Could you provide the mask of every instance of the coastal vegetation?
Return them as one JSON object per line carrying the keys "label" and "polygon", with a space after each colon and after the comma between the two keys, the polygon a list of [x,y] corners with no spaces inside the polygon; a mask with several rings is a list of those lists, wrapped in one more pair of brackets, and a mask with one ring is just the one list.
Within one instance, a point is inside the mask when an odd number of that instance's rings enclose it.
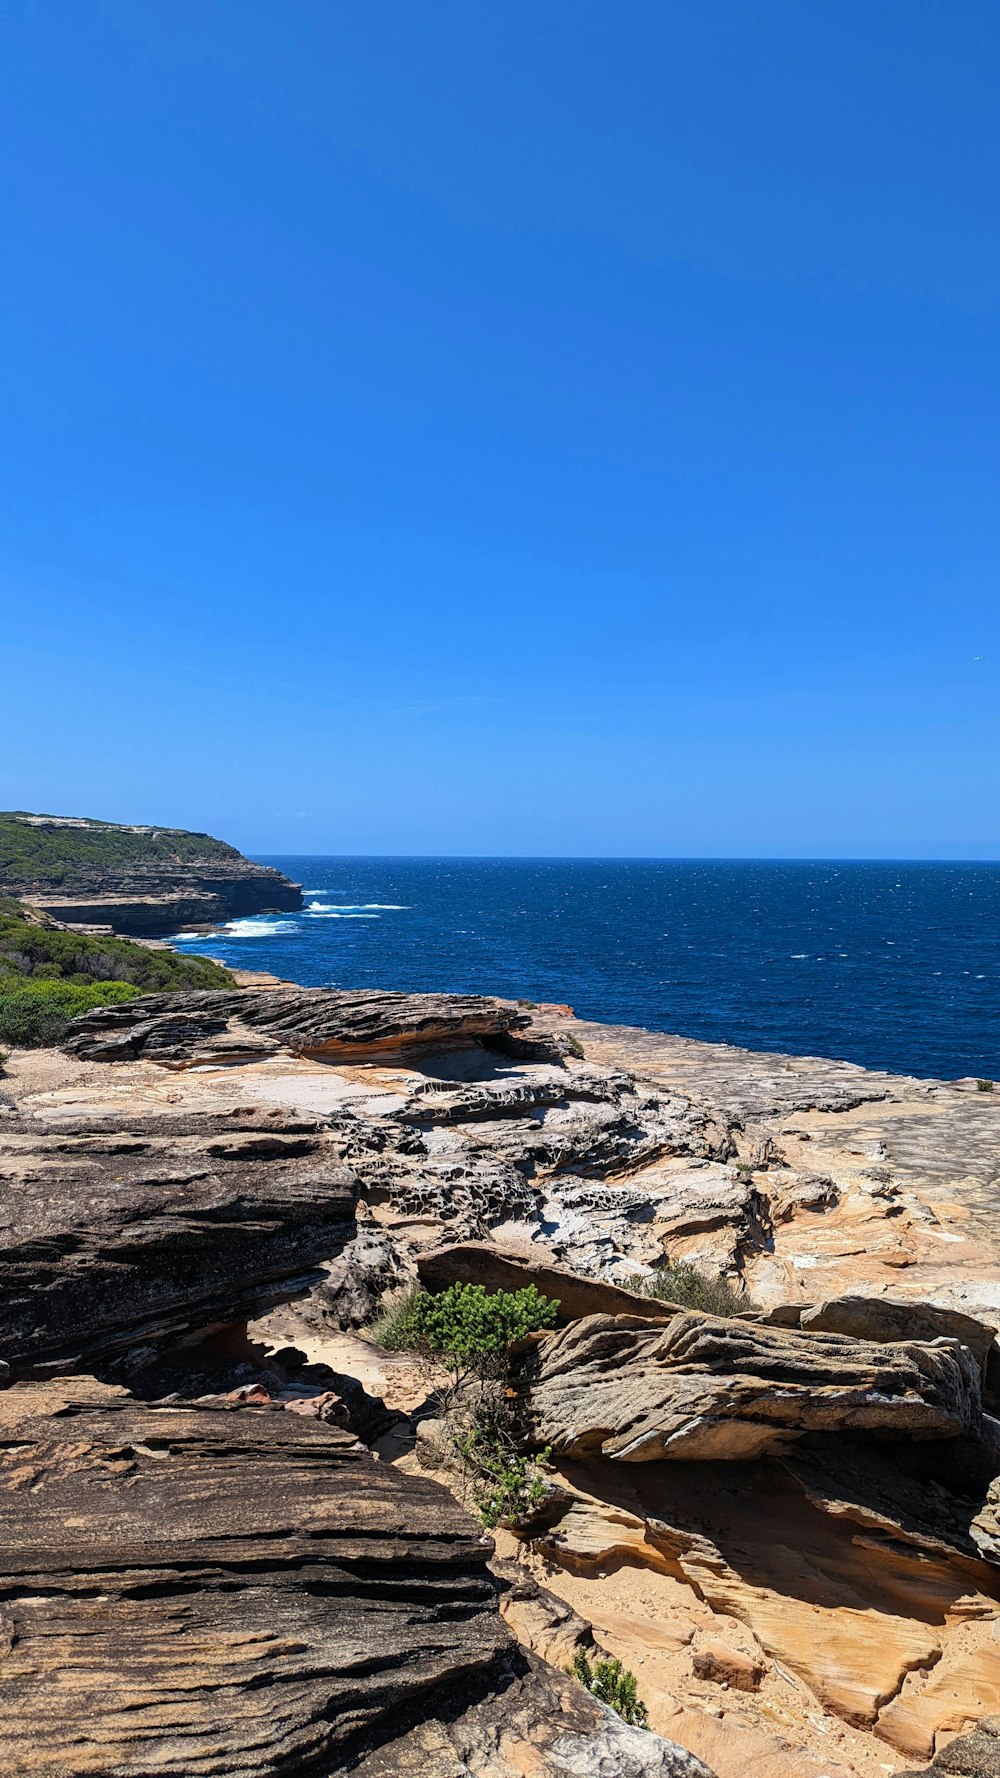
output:
{"label": "coastal vegetation", "polygon": [[684,1262],[667,1263],[638,1285],[640,1293],[659,1301],[674,1303],[681,1307],[719,1316],[733,1316],[754,1310],[756,1304],[743,1292],[738,1290],[724,1278],[712,1278],[692,1265]]}
{"label": "coastal vegetation", "polygon": [[82,874],[154,866],[188,865],[202,862],[230,863],[241,858],[235,847],[206,835],[179,830],[124,826],[94,821],[72,823],[64,819],[29,816],[22,812],[0,812],[0,881],[13,887],[26,882],[55,888],[76,882]]}
{"label": "coastal vegetation", "polygon": [[444,1369],[449,1381],[439,1392],[439,1408],[449,1444],[465,1473],[472,1504],[487,1528],[523,1526],[550,1490],[544,1472],[551,1450],[525,1451],[513,1407],[513,1393],[508,1386],[512,1353],[518,1342],[554,1323],[560,1306],[530,1286],[514,1292],[489,1292],[481,1285],[457,1283],[437,1294],[415,1287],[400,1297],[371,1325],[372,1338],[388,1350],[416,1350],[432,1370]]}
{"label": "coastal vegetation", "polygon": [[372,1333],[377,1343],[391,1349],[415,1349],[432,1357],[450,1372],[456,1388],[469,1376],[492,1378],[504,1372],[513,1344],[532,1333],[555,1323],[559,1303],[546,1298],[532,1285],[512,1293],[501,1290],[489,1294],[483,1285],[457,1283],[436,1294],[416,1287],[373,1324]]}
{"label": "coastal vegetation", "polygon": [[18,901],[0,899],[0,1041],[22,1048],[58,1043],[72,1019],[97,1006],[115,1004],[141,995],[179,990],[235,988],[231,973],[207,958],[180,956],[170,950],[155,950],[119,937],[85,934],[28,919]]}
{"label": "coastal vegetation", "polygon": [[579,1681],[589,1692],[612,1709],[628,1724],[644,1728],[648,1726],[648,1709],[638,1695],[636,1676],[616,1658],[598,1659],[592,1664],[583,1650],[578,1650],[566,1671]]}

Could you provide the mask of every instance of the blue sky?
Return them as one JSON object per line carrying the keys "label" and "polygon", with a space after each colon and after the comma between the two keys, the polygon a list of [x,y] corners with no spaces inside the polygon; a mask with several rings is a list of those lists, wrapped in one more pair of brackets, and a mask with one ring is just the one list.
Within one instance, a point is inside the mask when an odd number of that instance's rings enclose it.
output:
{"label": "blue sky", "polygon": [[1000,13],[993,0],[647,2],[290,0],[8,0],[1,19],[0,594],[4,603],[0,804],[208,828],[255,852],[1000,857],[997,670],[1000,659],[1000,225]]}

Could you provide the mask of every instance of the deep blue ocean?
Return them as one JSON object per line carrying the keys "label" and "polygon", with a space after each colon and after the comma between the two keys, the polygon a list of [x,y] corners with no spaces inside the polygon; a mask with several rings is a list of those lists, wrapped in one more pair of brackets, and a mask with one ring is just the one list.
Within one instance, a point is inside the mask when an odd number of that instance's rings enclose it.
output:
{"label": "deep blue ocean", "polygon": [[1000,865],[626,860],[511,860],[366,857],[271,857],[265,859],[304,885],[306,906],[301,914],[236,920],[208,937],[179,937],[179,949],[208,953],[239,967],[266,970],[303,984],[482,993],[570,1004],[580,1017],[641,1026],[754,1048],[843,1058],[871,1067],[945,1078],[1000,1075]]}

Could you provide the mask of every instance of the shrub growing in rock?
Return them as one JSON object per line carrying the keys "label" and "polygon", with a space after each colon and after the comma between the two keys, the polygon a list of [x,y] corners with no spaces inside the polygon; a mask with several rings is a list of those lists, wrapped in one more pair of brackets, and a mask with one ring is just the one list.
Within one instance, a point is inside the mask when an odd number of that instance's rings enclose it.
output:
{"label": "shrub growing in rock", "polygon": [[641,1293],[660,1301],[675,1303],[679,1306],[719,1316],[733,1316],[753,1309],[755,1305],[746,1294],[737,1290],[724,1278],[711,1278],[688,1263],[678,1262],[665,1265],[639,1285]]}
{"label": "shrub growing in rock", "polygon": [[616,1658],[598,1659],[592,1664],[584,1652],[579,1649],[566,1671],[578,1680],[592,1694],[615,1711],[627,1724],[644,1728],[648,1727],[648,1710],[638,1696],[636,1676]]}
{"label": "shrub growing in rock", "polygon": [[416,1289],[396,1304],[372,1326],[373,1337],[381,1344],[391,1344],[394,1349],[416,1349],[436,1358],[458,1381],[467,1372],[482,1377],[498,1377],[506,1367],[510,1350],[517,1341],[554,1323],[559,1304],[546,1298],[532,1285],[514,1292],[489,1292],[481,1285],[456,1283],[438,1294]]}
{"label": "shrub growing in rock", "polygon": [[473,1504],[487,1528],[494,1529],[501,1525],[514,1529],[523,1524],[548,1492],[548,1485],[540,1468],[550,1460],[551,1447],[536,1453],[520,1454],[502,1422],[491,1427],[473,1423],[468,1432],[452,1431],[452,1441],[467,1470]]}
{"label": "shrub growing in rock", "polygon": [[473,1505],[487,1527],[522,1525],[548,1488],[540,1468],[550,1454],[525,1452],[513,1403],[514,1392],[507,1385],[512,1347],[527,1335],[554,1324],[559,1306],[530,1286],[517,1291],[488,1293],[482,1285],[457,1283],[442,1292],[431,1293],[415,1287],[398,1297],[371,1326],[372,1338],[385,1348],[418,1351],[437,1372],[448,1372],[449,1383],[438,1391],[439,1408],[455,1452],[462,1462]]}

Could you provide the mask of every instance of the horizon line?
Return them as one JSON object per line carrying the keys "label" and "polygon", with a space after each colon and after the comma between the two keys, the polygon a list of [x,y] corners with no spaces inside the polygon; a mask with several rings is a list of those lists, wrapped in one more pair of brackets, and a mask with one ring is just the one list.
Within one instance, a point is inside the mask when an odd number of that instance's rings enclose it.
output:
{"label": "horizon line", "polygon": [[864,855],[712,854],[605,854],[571,853],[564,854],[510,853],[456,853],[262,851],[256,856],[311,859],[421,861],[560,863],[713,863],[736,864],[828,864],[955,865],[1000,865],[1000,855],[988,857],[925,857],[910,855]]}

